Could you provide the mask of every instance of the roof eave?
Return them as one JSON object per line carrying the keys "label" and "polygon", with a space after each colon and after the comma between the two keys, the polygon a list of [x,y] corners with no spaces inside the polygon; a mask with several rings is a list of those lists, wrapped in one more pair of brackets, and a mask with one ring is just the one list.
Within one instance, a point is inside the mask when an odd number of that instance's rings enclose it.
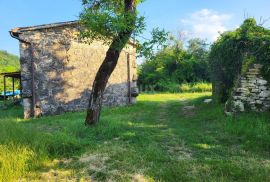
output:
{"label": "roof eave", "polygon": [[58,27],[73,25],[79,24],[79,21],[70,21],[68,22],[62,22],[58,23],[46,24],[36,26],[22,27],[15,28],[10,31],[10,32],[17,33],[21,33],[27,31],[33,31],[37,30],[46,29]]}

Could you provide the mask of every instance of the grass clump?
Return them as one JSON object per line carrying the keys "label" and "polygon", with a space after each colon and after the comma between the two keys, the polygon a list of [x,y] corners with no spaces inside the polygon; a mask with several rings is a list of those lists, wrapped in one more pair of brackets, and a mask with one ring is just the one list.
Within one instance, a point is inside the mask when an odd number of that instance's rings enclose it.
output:
{"label": "grass clump", "polygon": [[3,181],[14,181],[19,179],[31,169],[31,163],[30,165],[26,164],[31,161],[34,162],[33,160],[35,156],[34,152],[29,148],[24,146],[20,146],[19,144],[9,143],[10,144],[0,145],[0,179]]}
{"label": "grass clump", "polygon": [[212,84],[210,83],[198,82],[200,83],[188,84],[184,84],[180,85],[180,92],[189,92],[187,93],[194,92],[211,92],[212,90]]}
{"label": "grass clump", "polygon": [[141,92],[146,93],[196,93],[211,92],[212,90],[212,85],[213,84],[204,82],[190,83],[184,83],[180,85],[176,83],[170,82],[161,82],[156,85],[152,87],[149,87],[152,89],[148,90],[141,90]]}

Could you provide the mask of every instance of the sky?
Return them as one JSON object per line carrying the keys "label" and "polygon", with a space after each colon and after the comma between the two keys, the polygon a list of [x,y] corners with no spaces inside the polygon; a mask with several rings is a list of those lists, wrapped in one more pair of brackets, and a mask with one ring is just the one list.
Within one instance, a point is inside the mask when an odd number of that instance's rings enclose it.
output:
{"label": "sky", "polygon": [[[234,29],[241,25],[241,24],[246,17],[255,17],[259,23],[261,18],[265,20],[270,18],[270,0],[187,0],[147,0],[139,6],[138,9],[141,15],[145,16],[146,20],[147,28],[143,36],[147,38],[149,37],[149,32],[154,28],[159,27],[178,35],[180,31],[184,37],[191,38],[196,37],[206,39],[210,42],[215,41],[219,34],[225,31]],[[81,0],[43,0],[41,1],[35,0],[7,0],[0,0],[0,50],[5,50],[15,55],[19,55],[19,50],[18,41],[10,37],[8,31],[16,27],[33,26],[43,24],[69,21],[78,19],[78,16],[82,9]],[[265,27],[270,28],[270,20],[264,24]]]}

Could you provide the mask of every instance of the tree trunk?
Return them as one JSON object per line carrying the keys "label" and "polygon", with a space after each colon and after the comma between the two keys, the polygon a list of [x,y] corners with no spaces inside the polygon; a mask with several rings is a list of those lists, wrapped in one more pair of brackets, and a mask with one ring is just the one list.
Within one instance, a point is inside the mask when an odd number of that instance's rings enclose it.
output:
{"label": "tree trunk", "polygon": [[[85,120],[85,124],[87,125],[91,125],[95,124],[99,122],[100,114],[102,106],[103,94],[106,87],[108,81],[117,64],[120,54],[122,50],[128,42],[130,38],[133,31],[133,29],[127,28],[127,30],[119,33],[117,37],[114,38],[106,54],[106,56],[97,73],[92,87],[92,91],[90,96],[89,105],[87,109],[87,115]],[[125,0],[125,12],[128,13],[135,13],[135,9],[134,2],[136,0]],[[131,25],[132,26],[134,25],[136,20],[128,18],[127,19],[127,24]]]}

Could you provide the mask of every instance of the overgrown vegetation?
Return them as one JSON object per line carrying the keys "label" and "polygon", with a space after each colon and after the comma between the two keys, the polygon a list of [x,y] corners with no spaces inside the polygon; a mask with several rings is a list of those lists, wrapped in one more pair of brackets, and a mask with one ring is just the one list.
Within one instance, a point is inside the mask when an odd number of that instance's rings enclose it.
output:
{"label": "overgrown vegetation", "polygon": [[[0,50],[0,73],[9,72],[14,72],[19,70],[20,69],[19,62],[19,58],[16,56],[8,53],[8,52]],[[7,84],[7,88],[8,90],[12,90],[12,84],[11,80],[8,79]],[[0,92],[4,91],[3,90],[3,79],[4,78],[0,77]]]}
{"label": "overgrown vegetation", "polygon": [[194,93],[207,92],[211,92],[212,90],[212,84],[210,83],[199,82],[197,83],[184,83],[180,85],[175,83],[166,83],[164,82],[162,86],[162,88],[159,92],[155,91],[155,87],[150,87],[152,86],[146,87],[142,87],[140,88],[142,93]]}
{"label": "overgrown vegetation", "polygon": [[221,35],[217,41],[212,45],[210,54],[209,55],[213,86],[213,92],[214,96],[218,101],[225,102],[227,101],[231,93],[231,91],[236,81],[241,73],[249,68],[250,65],[254,63],[261,63],[263,66],[263,74],[266,79],[270,82],[270,46],[269,48],[270,40],[270,30],[267,29],[256,23],[255,19],[252,18],[245,20],[243,24],[237,29],[233,31],[227,32]]}
{"label": "overgrown vegetation", "polygon": [[198,39],[192,39],[188,41],[187,46],[184,46],[183,42],[174,38],[173,38],[170,45],[160,51],[154,56],[147,60],[140,65],[139,71],[139,80],[138,78],[140,88],[145,88],[151,86],[155,91],[176,92],[180,91],[180,85],[184,83],[206,82],[210,81],[207,56],[208,56],[208,50],[206,42],[202,40]]}
{"label": "overgrown vegetation", "polygon": [[0,172],[0,181],[14,181],[18,180],[25,181],[38,180],[55,181],[78,180],[117,181],[134,181],[138,180],[155,181],[270,181],[270,152],[270,114],[248,113],[232,117],[226,117],[223,113],[223,105],[203,103],[203,99],[210,97],[210,93],[186,94],[149,94],[141,95],[137,104],[127,107],[105,108],[102,112],[101,123],[93,128],[87,128],[80,122],[84,117],[84,113],[70,113],[60,116],[26,120],[20,119],[22,115],[22,108],[16,107],[10,110],[0,111]]}

